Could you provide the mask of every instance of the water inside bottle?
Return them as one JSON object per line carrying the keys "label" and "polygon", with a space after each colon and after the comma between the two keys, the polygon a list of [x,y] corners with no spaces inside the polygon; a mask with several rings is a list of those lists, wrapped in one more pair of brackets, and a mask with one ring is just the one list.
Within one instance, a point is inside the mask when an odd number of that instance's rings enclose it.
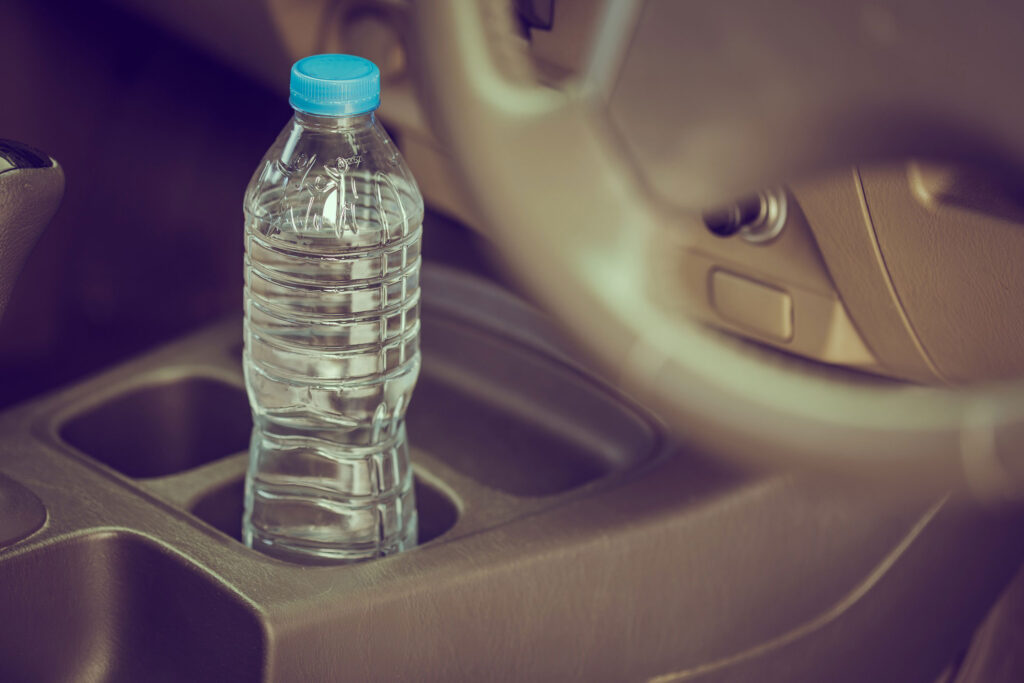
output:
{"label": "water inside bottle", "polygon": [[289,165],[268,161],[259,178],[272,188],[249,196],[246,223],[246,315],[244,360],[254,419],[244,525],[245,542],[281,557],[300,554],[335,561],[381,556],[410,547],[416,543],[416,513],[404,417],[419,371],[419,277],[422,204],[408,200],[413,192],[380,173],[364,173],[350,168],[339,176],[336,165],[318,166],[313,158]]}

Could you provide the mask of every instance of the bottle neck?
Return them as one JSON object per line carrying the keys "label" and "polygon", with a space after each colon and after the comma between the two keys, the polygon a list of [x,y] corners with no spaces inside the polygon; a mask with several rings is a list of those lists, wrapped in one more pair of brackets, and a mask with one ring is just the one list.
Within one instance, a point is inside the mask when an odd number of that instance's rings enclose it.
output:
{"label": "bottle neck", "polygon": [[319,131],[344,131],[368,127],[373,125],[376,113],[372,111],[361,114],[344,116],[327,116],[317,115],[295,110],[294,115],[295,121],[304,128]]}

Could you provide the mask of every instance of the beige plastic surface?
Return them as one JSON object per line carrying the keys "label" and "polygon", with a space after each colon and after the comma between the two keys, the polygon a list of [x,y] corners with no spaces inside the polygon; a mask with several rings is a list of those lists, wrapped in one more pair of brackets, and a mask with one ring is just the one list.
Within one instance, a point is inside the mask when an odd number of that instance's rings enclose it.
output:
{"label": "beige plastic surface", "polygon": [[1013,378],[1024,376],[1024,210],[1020,207],[1020,188],[1010,187],[1004,176],[957,167],[913,163],[861,170],[866,201],[882,256],[910,325],[941,377],[955,383]]}
{"label": "beige plastic surface", "polygon": [[715,267],[709,273],[708,293],[712,308],[725,319],[758,334],[767,336],[783,342],[787,341],[793,336],[793,299],[787,292],[758,281]]}
{"label": "beige plastic surface", "polygon": [[932,383],[940,379],[935,368],[921,346],[906,316],[890,281],[864,200],[859,171],[854,168],[818,176],[792,186],[793,192],[803,211],[836,287],[843,292],[844,304],[866,342],[874,351],[888,373],[917,382]]}
{"label": "beige plastic surface", "polygon": [[1018,342],[1024,333],[1024,309],[1017,294],[1024,290],[1024,212],[1014,194],[1019,192],[1005,175],[975,170],[968,166],[918,162],[861,168],[821,177],[793,186],[833,277],[861,331],[877,351],[886,374],[929,383],[961,383],[1014,378],[1024,373],[1024,347]]}

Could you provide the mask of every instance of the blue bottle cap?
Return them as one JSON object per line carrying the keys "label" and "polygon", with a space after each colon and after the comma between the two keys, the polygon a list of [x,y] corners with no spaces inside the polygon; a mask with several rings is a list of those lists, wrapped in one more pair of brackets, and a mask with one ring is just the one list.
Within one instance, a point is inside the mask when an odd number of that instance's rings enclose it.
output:
{"label": "blue bottle cap", "polygon": [[373,62],[357,56],[341,54],[320,54],[304,58],[296,62],[291,69],[289,104],[296,110],[316,115],[329,116],[346,116],[367,113],[378,108],[380,100],[380,71]]}

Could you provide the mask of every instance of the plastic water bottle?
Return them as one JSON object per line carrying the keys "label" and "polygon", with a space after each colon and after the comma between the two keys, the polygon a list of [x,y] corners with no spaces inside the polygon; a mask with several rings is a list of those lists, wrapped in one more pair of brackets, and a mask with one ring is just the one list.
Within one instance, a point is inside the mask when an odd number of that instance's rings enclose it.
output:
{"label": "plastic water bottle", "polygon": [[255,172],[245,195],[245,283],[244,370],[254,423],[246,481],[243,535],[246,544],[269,555],[304,563],[351,562],[395,553],[417,544],[417,518],[404,418],[419,372],[419,277],[423,199],[403,158],[373,114],[380,101],[380,70],[370,61],[350,55],[317,55],[300,60],[292,67],[290,104],[296,111]]}

